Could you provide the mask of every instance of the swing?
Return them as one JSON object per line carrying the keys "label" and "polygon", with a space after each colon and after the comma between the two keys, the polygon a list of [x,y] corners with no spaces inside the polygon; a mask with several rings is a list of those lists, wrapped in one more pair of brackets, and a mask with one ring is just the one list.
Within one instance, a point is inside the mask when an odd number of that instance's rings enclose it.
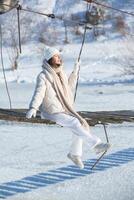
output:
{"label": "swing", "polygon": [[18,0],[0,0],[0,15],[5,13],[16,7],[18,3]]}
{"label": "swing", "polygon": [[[18,25],[19,39],[20,51],[21,53],[20,37],[20,33],[19,18],[19,10],[22,8],[20,7],[22,6],[18,5],[18,1],[4,0],[2,1],[0,1],[0,14],[3,14],[16,7],[17,8],[18,20]],[[85,41],[87,27],[87,23],[86,22],[84,30],[83,39],[79,54],[78,59],[79,62],[82,52]],[[92,167],[91,169],[93,169],[104,155],[105,155],[107,151],[105,151],[96,161]],[[104,127],[105,134],[107,143],[109,143],[108,137],[106,129],[105,124],[100,121],[101,122],[97,122],[103,125]],[[76,86],[74,98],[74,102],[76,98],[77,89],[78,87],[78,83],[79,75],[80,68],[79,66],[78,76]],[[89,7],[87,4],[87,14],[89,11]],[[14,111],[10,111],[12,112],[13,115],[14,113]],[[1,30],[1,34],[2,36],[2,32]],[[3,69],[4,71],[4,66]],[[2,112],[2,109],[1,110]],[[16,113],[17,115],[17,112]]]}
{"label": "swing", "polygon": [[[20,2],[17,0],[0,0],[0,15],[3,14],[4,14],[15,8],[17,9],[17,14],[18,28],[19,42],[19,46],[20,52],[21,54],[21,45],[20,30],[20,11],[21,7],[18,3]],[[1,27],[0,28],[2,29],[2,26],[0,25]],[[2,32],[2,30],[0,31]]]}
{"label": "swing", "polygon": [[[88,9],[90,7],[92,3],[96,3],[94,4],[101,6],[129,15],[134,16],[134,13],[129,12],[121,10],[120,9],[111,7],[92,0],[83,0],[86,1],[88,4],[89,2],[89,7],[87,5],[87,22],[85,23],[81,22],[77,22],[77,24],[85,25],[85,26],[81,48],[79,53],[78,60],[79,62],[81,55],[82,51],[85,40],[86,33],[87,27],[87,23],[89,23],[89,21],[92,25],[96,25],[97,24],[99,20],[100,14],[97,9],[95,12],[94,10],[94,12]],[[97,118],[95,118],[96,123],[94,124],[102,124],[104,128],[107,143],[109,142],[107,133],[105,124],[104,122],[97,120],[102,117],[107,123],[107,118],[109,118],[109,123],[111,123],[111,115],[115,121],[113,122],[116,122],[116,118],[118,122],[128,121],[131,122],[134,120],[134,115],[133,111],[118,111],[114,112],[113,110],[113,113],[108,112],[108,116],[106,112],[100,112]],[[52,18],[57,18],[57,19],[65,21],[62,17],[55,16],[54,14],[47,14],[35,11],[33,11],[29,9],[24,9],[19,5],[17,0],[0,0],[0,14],[3,14],[9,11],[14,8],[17,8],[18,20],[19,43],[20,47],[20,51],[21,53],[20,33],[19,14],[19,12],[21,9],[28,12],[32,12],[36,14],[38,14]],[[18,109],[20,110],[14,109],[15,110],[9,109],[11,110],[5,109],[0,109],[0,119],[15,121],[19,120],[24,122],[25,121],[29,122],[31,120],[26,120],[25,115],[25,110],[23,109],[24,110]],[[90,114],[91,112],[81,112],[80,114],[85,118],[89,120]],[[100,160],[105,154],[107,152],[104,152],[96,161],[92,167],[91,169],[93,169]],[[74,100],[75,102],[78,83],[78,79],[77,81]],[[39,124],[41,121],[41,119],[40,121],[39,116],[37,116],[38,122]],[[32,123],[37,123],[37,121],[33,119]],[[9,117],[14,117],[14,120],[7,118]],[[67,20],[68,21],[76,23],[76,21]],[[2,35],[1,27],[0,25],[1,37],[2,38]],[[91,114],[92,119],[94,119],[94,111],[93,113],[93,117]],[[1,59],[2,57],[2,51],[1,49]],[[104,119],[104,116],[106,116],[106,119]],[[2,39],[1,40],[1,44],[3,44],[2,43]],[[89,114],[88,116],[85,115],[88,114]],[[3,70],[4,72],[4,67]],[[79,70],[80,72],[80,67]],[[102,116],[99,115],[101,114]],[[2,45],[1,48],[2,49]]]}
{"label": "swing", "polygon": [[98,25],[100,21],[101,17],[101,15],[100,11],[97,6],[93,5],[91,9],[86,11],[86,16],[87,22],[94,26],[94,25]]}
{"label": "swing", "polygon": [[[79,62],[82,52],[85,41],[87,26],[87,24],[85,24],[84,32],[83,37],[83,39],[81,47],[78,58],[78,60]],[[104,151],[101,155],[95,162],[91,168],[92,171],[94,168],[97,164],[103,157],[107,152],[107,151],[108,150]],[[109,143],[108,135],[106,129],[105,123],[103,123],[100,121],[98,121],[98,124],[102,124],[103,125],[106,139],[106,142]],[[75,92],[74,99],[74,103],[76,99],[77,90],[78,86],[78,82],[79,78],[80,67],[79,66],[78,76],[76,84]],[[90,12],[91,8],[91,2],[88,6],[88,2],[87,5],[87,13]]]}

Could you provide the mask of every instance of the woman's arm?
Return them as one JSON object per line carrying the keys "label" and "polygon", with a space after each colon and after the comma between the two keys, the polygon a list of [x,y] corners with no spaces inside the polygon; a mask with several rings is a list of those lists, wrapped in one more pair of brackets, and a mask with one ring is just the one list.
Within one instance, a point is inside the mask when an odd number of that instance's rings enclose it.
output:
{"label": "woman's arm", "polygon": [[78,77],[79,68],[80,66],[80,62],[76,62],[74,66],[74,69],[70,75],[68,79],[68,83],[72,91],[74,91],[74,89],[75,89]]}
{"label": "woman's arm", "polygon": [[45,76],[42,72],[38,75],[37,80],[35,90],[31,101],[29,107],[29,108],[33,108],[37,110],[38,110],[42,102],[45,95],[46,87]]}

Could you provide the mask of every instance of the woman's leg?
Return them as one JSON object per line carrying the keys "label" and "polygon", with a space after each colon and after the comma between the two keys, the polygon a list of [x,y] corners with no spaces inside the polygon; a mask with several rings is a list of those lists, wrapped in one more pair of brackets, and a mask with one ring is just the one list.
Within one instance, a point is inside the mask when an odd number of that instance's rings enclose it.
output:
{"label": "woman's leg", "polygon": [[73,134],[72,137],[72,142],[69,153],[71,153],[73,155],[80,156],[81,157],[82,156],[83,144],[83,139],[75,134]]}
{"label": "woman's leg", "polygon": [[75,135],[71,146],[70,153],[67,155],[69,159],[71,159],[73,162],[74,163],[82,169],[83,167],[84,169],[84,165],[81,159],[82,153],[82,149],[83,139],[87,139],[86,140],[92,149],[93,147],[97,154],[98,153],[106,151],[109,147],[109,145],[101,142],[101,140],[96,136],[90,133],[90,129],[84,129],[86,128],[82,126],[78,119],[68,114],[63,113],[60,113],[56,114],[45,114],[43,117],[53,121],[62,126],[65,127],[69,128]]}
{"label": "woman's leg", "polygon": [[77,118],[75,118],[73,124],[73,125],[74,126],[70,127],[73,132],[74,133],[82,139],[86,140],[88,144],[90,147],[91,148],[92,148],[98,144],[99,143],[101,143],[101,139],[98,137],[92,134],[91,135],[90,129],[88,130],[85,129],[81,124]]}
{"label": "woman's leg", "polygon": [[81,138],[86,140],[92,149],[97,143],[101,142],[101,140],[96,136],[90,133],[90,129],[89,131],[84,128],[76,117],[74,117],[68,114],[62,113],[59,113],[55,114],[47,115],[46,117],[51,120],[56,122],[58,124],[64,127],[67,127],[68,128],[79,137],[81,137]]}

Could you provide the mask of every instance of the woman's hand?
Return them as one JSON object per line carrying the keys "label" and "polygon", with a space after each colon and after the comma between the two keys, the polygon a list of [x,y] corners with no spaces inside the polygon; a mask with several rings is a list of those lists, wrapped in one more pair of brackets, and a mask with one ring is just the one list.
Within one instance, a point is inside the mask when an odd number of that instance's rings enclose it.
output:
{"label": "woman's hand", "polygon": [[33,117],[36,117],[37,110],[33,108],[31,108],[26,114],[26,118],[29,119]]}
{"label": "woman's hand", "polygon": [[78,72],[80,67],[81,61],[76,61],[74,66],[74,70],[77,75]]}

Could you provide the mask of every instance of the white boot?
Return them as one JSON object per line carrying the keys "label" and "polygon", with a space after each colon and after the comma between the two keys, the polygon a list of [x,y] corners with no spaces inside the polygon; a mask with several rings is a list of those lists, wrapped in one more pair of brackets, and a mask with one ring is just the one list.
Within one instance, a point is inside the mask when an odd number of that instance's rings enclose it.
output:
{"label": "white boot", "polygon": [[67,155],[68,158],[72,160],[72,162],[80,168],[83,169],[84,167],[84,165],[82,161],[80,156],[74,155],[70,153]]}
{"label": "white boot", "polygon": [[102,153],[106,151],[110,148],[111,145],[108,143],[100,143],[95,146],[93,147],[95,148],[93,148],[96,154]]}

